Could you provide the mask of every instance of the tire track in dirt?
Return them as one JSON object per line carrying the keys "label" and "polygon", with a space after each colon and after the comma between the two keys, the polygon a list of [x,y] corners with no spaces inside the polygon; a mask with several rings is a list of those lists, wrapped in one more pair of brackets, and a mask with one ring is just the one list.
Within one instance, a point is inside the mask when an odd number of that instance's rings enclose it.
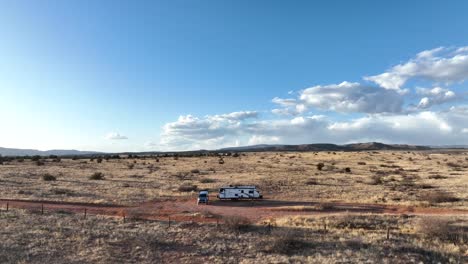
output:
{"label": "tire track in dirt", "polygon": [[254,222],[288,216],[305,215],[315,215],[319,216],[349,214],[370,213],[374,214],[413,215],[468,215],[468,210],[460,210],[447,208],[425,207],[415,207],[396,205],[370,204],[335,202],[320,203],[316,202],[266,200],[246,201],[223,201],[215,200],[206,205],[197,205],[195,199],[169,199],[148,201],[135,206],[125,206],[110,204],[99,204],[33,200],[0,199],[0,204],[2,211],[6,210],[7,202],[9,208],[18,208],[33,211],[41,211],[43,206],[45,212],[68,212],[78,214],[86,214],[134,218],[152,220],[160,220],[183,221],[208,222],[215,222],[224,217],[235,216],[245,217]]}

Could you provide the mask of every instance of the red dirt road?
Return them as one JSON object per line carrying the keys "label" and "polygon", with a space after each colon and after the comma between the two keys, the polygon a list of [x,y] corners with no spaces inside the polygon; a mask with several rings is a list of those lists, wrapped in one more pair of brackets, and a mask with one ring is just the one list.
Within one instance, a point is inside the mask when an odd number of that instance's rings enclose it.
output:
{"label": "red dirt road", "polygon": [[[85,209],[87,214],[115,216],[153,220],[166,220],[170,219],[176,221],[216,222],[221,217],[234,215],[246,217],[255,222],[286,216],[303,215],[330,215],[352,213],[392,214],[425,215],[468,215],[468,210],[458,210],[445,208],[425,207],[412,207],[396,205],[347,203],[338,202],[325,203],[294,201],[263,200],[253,201],[221,201],[214,199],[207,205],[197,205],[195,199],[181,199],[168,199],[145,202],[137,206],[127,206],[81,203],[75,203],[48,201],[16,200],[10,199],[0,199],[0,205],[4,211],[8,204],[9,208],[19,208],[41,212],[43,206],[45,212],[56,211],[69,212],[84,215]],[[298,210],[290,209],[294,207],[305,207]]]}

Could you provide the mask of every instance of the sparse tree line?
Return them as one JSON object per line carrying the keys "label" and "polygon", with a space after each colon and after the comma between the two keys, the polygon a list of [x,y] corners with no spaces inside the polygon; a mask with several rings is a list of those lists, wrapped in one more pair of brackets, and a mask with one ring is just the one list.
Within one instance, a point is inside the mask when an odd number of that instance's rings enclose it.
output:
{"label": "sparse tree line", "polygon": [[245,156],[247,154],[235,152],[220,153],[216,152],[194,152],[192,153],[175,153],[153,154],[149,155],[129,154],[114,154],[92,155],[79,155],[71,156],[67,155],[61,156],[56,155],[42,156],[37,155],[31,156],[27,155],[23,156],[4,156],[0,155],[0,165],[2,165],[6,162],[11,162],[15,161],[17,162],[32,161],[37,163],[37,165],[44,165],[45,161],[60,162],[64,159],[79,160],[89,160],[92,162],[102,163],[102,161],[116,160],[123,159],[140,159],[144,160],[149,159],[155,159],[158,163],[160,158],[172,158],[177,161],[181,157],[185,158],[204,157],[219,157],[220,164],[224,163],[223,157],[240,157],[241,155]]}

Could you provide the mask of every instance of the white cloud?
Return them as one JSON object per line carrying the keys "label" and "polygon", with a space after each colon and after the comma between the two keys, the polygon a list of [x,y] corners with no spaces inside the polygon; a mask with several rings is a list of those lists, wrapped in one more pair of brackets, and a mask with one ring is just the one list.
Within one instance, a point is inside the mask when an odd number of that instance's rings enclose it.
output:
{"label": "white cloud", "polygon": [[214,149],[231,146],[259,144],[296,144],[324,142],[341,143],[364,141],[381,141],[389,143],[401,143],[431,145],[452,144],[468,144],[467,129],[464,125],[468,123],[468,107],[454,107],[446,111],[439,112],[425,111],[417,113],[405,114],[400,113],[392,114],[371,114],[366,116],[345,121],[335,121],[323,115],[301,116],[270,120],[262,120],[242,121],[235,124],[228,122],[219,122],[208,117],[200,118],[189,116],[181,116],[178,121],[165,125],[160,146],[170,149],[182,150],[187,149]]}
{"label": "white cloud", "polygon": [[359,83],[344,82],[339,84],[319,85],[299,91],[298,99],[283,99],[276,97],[271,101],[284,107],[272,110],[272,113],[280,115],[298,115],[304,113],[310,109],[315,108],[323,110],[345,113],[355,112],[370,113],[392,113],[401,112],[404,100],[402,95],[404,94],[378,87],[374,87],[363,85]]}
{"label": "white cloud", "polygon": [[399,64],[393,67],[386,72],[378,75],[366,77],[363,79],[374,82],[387,89],[400,90],[405,83],[411,79],[421,79],[441,83],[452,84],[450,83],[462,82],[468,79],[468,47],[461,47],[456,49],[440,47],[435,49],[423,51],[416,55],[416,57],[405,63]]}
{"label": "white cloud", "polygon": [[269,144],[274,144],[280,141],[279,137],[273,136],[266,136],[258,135],[254,135],[250,137],[247,144],[250,145]]}
{"label": "white cloud", "polygon": [[106,139],[111,140],[124,140],[128,139],[128,137],[120,134],[116,132],[110,132],[112,133],[108,133],[105,137]]}
{"label": "white cloud", "polygon": [[234,112],[227,114],[218,115],[210,116],[206,116],[210,119],[221,121],[226,121],[224,120],[233,121],[239,121],[251,118],[257,118],[258,116],[258,112],[254,111],[240,111],[238,112]]}
{"label": "white cloud", "polygon": [[296,104],[296,99],[288,98],[289,99],[284,99],[276,97],[272,99],[272,102],[281,106],[286,107],[291,106],[295,106]]}
{"label": "white cloud", "polygon": [[402,111],[403,99],[399,93],[381,88],[367,86],[357,83],[343,82],[341,83],[322,86],[320,85],[303,90],[300,94],[300,100],[306,106],[310,106],[325,110],[340,112],[353,112],[376,113],[382,113],[384,112],[393,113]]}
{"label": "white cloud", "polygon": [[432,89],[418,88],[416,90],[418,94],[424,96],[420,101],[418,105],[418,108],[426,109],[431,107],[431,106],[445,103],[456,99],[456,94],[452,91],[444,88],[438,87],[436,87]]}
{"label": "white cloud", "polygon": [[[214,149],[231,146],[254,144],[298,144],[319,142],[344,143],[362,141],[383,141],[387,143],[400,143],[433,145],[468,144],[468,127],[468,106],[460,106],[466,96],[458,89],[446,88],[447,84],[465,81],[468,77],[468,46],[459,48],[439,48],[421,52],[407,62],[395,66],[382,74],[363,78],[379,85],[353,82],[343,82],[338,84],[318,85],[296,92],[288,92],[290,98],[273,97],[272,102],[279,107],[270,111],[276,116],[269,120],[262,119],[256,111],[244,111],[200,117],[189,115],[182,115],[175,121],[163,126],[160,142],[155,145],[163,149],[179,150],[192,149]],[[456,101],[458,105],[447,110],[437,112],[430,109],[434,106]],[[429,88],[402,87],[408,83],[412,84],[429,85],[425,82],[407,82],[412,79],[430,81]],[[324,110],[330,116],[312,115],[316,110]],[[360,113],[357,118],[353,115],[343,115],[340,113]]]}

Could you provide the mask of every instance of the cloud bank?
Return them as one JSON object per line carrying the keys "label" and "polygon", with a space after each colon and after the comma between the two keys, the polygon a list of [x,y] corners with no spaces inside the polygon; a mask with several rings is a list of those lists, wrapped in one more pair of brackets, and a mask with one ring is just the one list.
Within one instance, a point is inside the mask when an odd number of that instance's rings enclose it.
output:
{"label": "cloud bank", "polygon": [[[370,141],[430,145],[451,144],[468,144],[468,109],[465,82],[468,78],[468,47],[450,48],[439,47],[435,49],[423,51],[408,61],[394,66],[379,75],[363,77],[362,82],[350,82],[346,81],[336,84],[321,84],[293,92],[288,92],[289,98],[274,97],[271,101],[275,107],[267,111],[243,111],[199,117],[188,114],[180,116],[176,121],[164,124],[159,142],[150,146],[163,150],[214,149],[231,146],[261,144],[298,144],[319,142],[344,143]],[[123,137],[115,133],[116,138]]]}

